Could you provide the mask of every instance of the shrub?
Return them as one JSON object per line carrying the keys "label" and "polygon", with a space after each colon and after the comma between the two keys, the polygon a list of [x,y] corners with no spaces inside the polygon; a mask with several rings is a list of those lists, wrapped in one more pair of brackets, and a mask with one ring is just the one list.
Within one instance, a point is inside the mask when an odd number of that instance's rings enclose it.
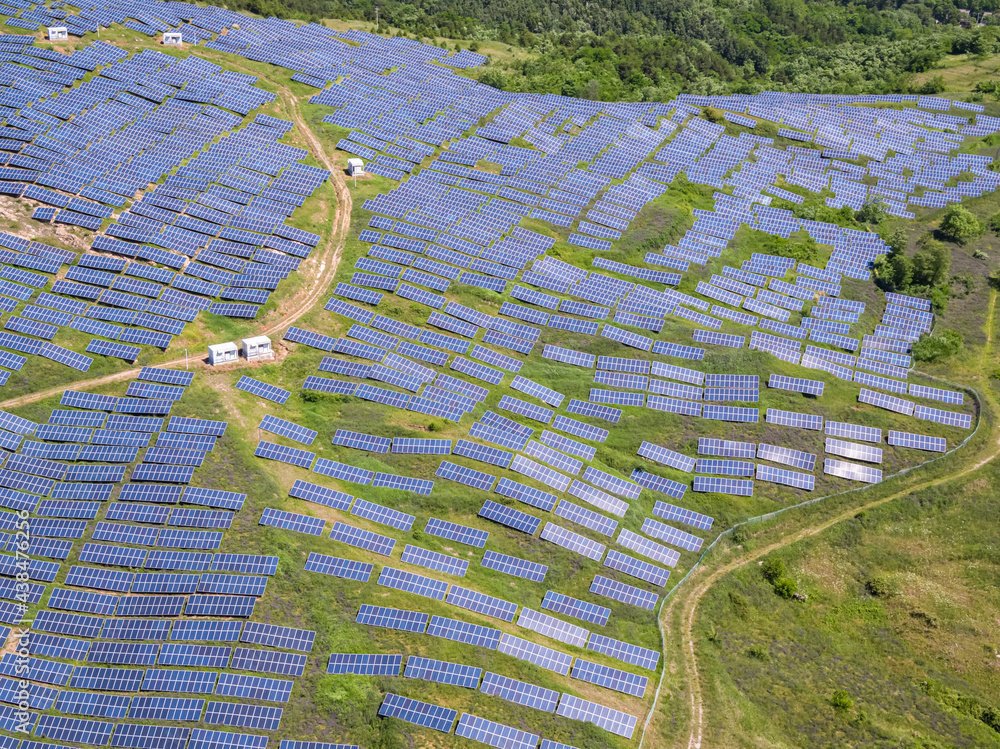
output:
{"label": "shrub", "polygon": [[906,230],[902,227],[898,227],[883,238],[890,249],[890,255],[901,253],[905,253],[908,247],[908,236]]}
{"label": "shrub", "polygon": [[782,558],[771,556],[764,560],[761,566],[761,571],[765,579],[772,584],[776,581],[785,576],[786,568]]}
{"label": "shrub", "polygon": [[706,107],[702,113],[705,119],[714,123],[720,123],[725,121],[725,119],[722,112],[712,107]]}
{"label": "shrub", "polygon": [[1000,211],[992,215],[987,221],[988,228],[998,235],[1000,235]]}
{"label": "shrub", "polygon": [[973,214],[958,203],[949,206],[941,223],[940,230],[944,235],[959,244],[963,244],[981,235],[983,231],[983,226]]}
{"label": "shrub", "polygon": [[877,224],[882,222],[888,214],[887,207],[885,200],[878,195],[863,204],[862,208],[855,213],[855,219],[861,223],[872,224]]}
{"label": "shrub", "polygon": [[876,575],[866,581],[865,586],[868,593],[873,596],[881,598],[888,598],[893,596],[897,591],[894,581],[890,578],[884,575]]}
{"label": "shrub", "polygon": [[930,335],[924,334],[912,347],[913,358],[918,361],[931,362],[943,360],[955,355],[962,349],[964,339],[959,332],[952,329],[947,329],[936,335]]}
{"label": "shrub", "polygon": [[975,250],[973,253],[973,258],[978,260],[982,260],[984,261],[989,260],[989,255],[981,250]]}
{"label": "shrub", "polygon": [[748,650],[748,655],[757,660],[767,660],[769,656],[769,650],[764,644],[754,644]]}
{"label": "shrub", "polygon": [[832,706],[837,709],[845,711],[850,710],[853,706],[853,701],[848,692],[842,689],[838,689],[833,694],[830,701]]}
{"label": "shrub", "polygon": [[795,581],[790,578],[781,578],[773,583],[774,591],[781,597],[785,599],[792,599],[797,591],[797,585]]}

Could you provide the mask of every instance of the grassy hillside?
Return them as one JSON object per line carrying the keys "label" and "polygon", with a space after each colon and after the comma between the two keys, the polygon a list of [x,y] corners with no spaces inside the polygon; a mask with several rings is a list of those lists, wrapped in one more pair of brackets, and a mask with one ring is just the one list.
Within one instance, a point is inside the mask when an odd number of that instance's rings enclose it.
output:
{"label": "grassy hillside", "polygon": [[704,676],[709,744],[748,747],[898,746],[903,747],[1000,747],[1000,643],[997,634],[1000,599],[995,582],[1000,571],[996,530],[1000,517],[1000,470],[994,461],[972,476],[944,488],[921,492],[865,512],[810,541],[801,542],[765,558],[780,558],[807,601],[781,599],[764,577],[761,564],[752,563],[725,578],[706,597],[697,624],[698,647]]}
{"label": "grassy hillside", "polygon": [[[386,436],[461,438],[472,420],[459,424],[349,398],[301,390],[305,377],[317,373],[323,353],[275,337],[276,362],[210,370],[197,363],[198,377],[172,414],[229,421],[227,435],[194,476],[193,485],[246,490],[249,499],[223,542],[222,551],[280,555],[281,563],[253,619],[317,631],[316,643],[304,677],[298,679],[277,738],[347,741],[371,748],[466,746],[467,742],[375,715],[386,690],[470,712],[587,749],[637,746],[594,727],[517,706],[476,692],[400,678],[328,676],[325,663],[330,652],[403,653],[466,663],[596,701],[644,718],[653,707],[655,682],[664,674],[668,689],[646,746],[664,746],[682,734],[685,707],[675,651],[667,651],[642,700],[597,688],[488,650],[357,625],[353,619],[361,604],[390,605],[497,627],[497,620],[389,589],[304,572],[304,561],[312,551],[425,572],[320,538],[257,525],[266,507],[320,517],[330,523],[339,520],[430,549],[474,561],[461,585],[535,609],[548,589],[586,599],[595,572],[630,581],[573,553],[476,518],[485,494],[439,479],[431,496],[350,484],[252,456],[258,440],[295,444],[257,429],[263,415],[271,413],[317,431],[316,454],[367,469],[431,479],[438,462],[410,455],[362,453],[330,444],[337,428]],[[781,599],[754,565],[731,575],[709,594],[696,625],[706,687],[709,746],[993,746],[998,735],[984,717],[997,705],[996,576],[996,477],[992,463],[965,483],[896,501],[780,554],[806,601]],[[988,377],[996,369],[985,323],[997,237],[986,234],[962,247],[949,242],[951,297],[937,324],[963,333],[966,347],[954,358],[921,366],[911,382],[968,388],[966,412],[980,413],[973,390],[996,389]],[[629,409],[619,426],[584,418],[612,432],[590,465],[624,478],[637,466],[672,479],[687,475],[636,456],[641,441],[658,441],[691,455],[698,436],[787,444],[819,454],[823,436],[762,423],[752,427],[689,419],[645,409]],[[615,250],[615,260],[634,263],[682,235],[693,222],[692,210],[712,206],[712,189],[679,180],[645,209]],[[315,90],[291,81],[289,72],[209,50],[184,50],[226,67],[262,76],[259,85],[279,95],[266,114],[304,120],[337,170],[347,159],[334,145],[347,132],[321,122],[329,110],[306,102]],[[820,474],[813,494],[759,482],[754,498],[688,493],[683,506],[716,518],[712,532],[698,532],[708,542],[738,521],[848,489],[846,482]],[[241,323],[207,316],[169,352],[140,363],[174,360],[185,347],[199,360],[206,344],[277,327],[321,268],[319,259],[283,285],[255,322]],[[429,516],[490,529],[490,548],[550,566],[544,584],[508,578],[478,567],[476,555],[422,531]],[[762,390],[760,408],[821,412],[829,419],[910,429],[913,422],[856,403],[856,387],[824,376],[828,387],[820,403],[782,391]],[[418,516],[411,532],[401,532],[287,495],[296,478],[328,486]],[[832,248],[809,243],[803,234],[782,240],[743,228],[723,256],[686,274],[679,290],[692,293],[698,281],[758,251],[808,255],[808,260],[822,266]],[[351,226],[335,280],[349,280],[355,261],[369,249],[356,238],[371,217],[363,201],[397,186],[392,180],[371,176],[347,184],[353,203]],[[614,613],[603,634],[658,651],[663,647],[656,613],[601,599]],[[541,344],[526,359],[521,375],[586,401],[594,374],[540,357]],[[759,351],[712,348],[700,366],[704,372],[803,374]],[[291,223],[333,239],[336,192],[328,183],[297,213]],[[600,354],[650,358],[603,339],[546,328],[540,341]],[[568,244],[566,232],[528,219],[523,225],[557,240],[551,255],[588,270],[596,253]],[[67,383],[66,373],[31,364],[7,386],[11,396]],[[330,336],[344,335],[350,323],[323,309],[326,293],[295,325]],[[843,295],[870,305],[859,327],[869,333],[881,311],[882,293],[870,282],[846,282]],[[914,222],[887,221],[880,231],[906,230],[910,255],[921,237],[938,229],[944,211],[922,212]],[[292,392],[283,407],[234,389],[235,382],[246,374]],[[459,285],[448,298],[495,315],[503,298],[492,292]],[[933,456],[885,446],[885,477],[916,467]],[[427,309],[388,295],[377,311],[401,320],[423,322]],[[840,495],[771,524],[801,523],[856,500]],[[515,76],[518,65],[550,59],[494,42],[497,56]],[[618,668],[616,661],[516,628],[518,636]],[[659,497],[645,490],[621,523],[636,531]],[[658,339],[690,342],[693,325],[671,316]],[[959,447],[967,432],[923,421],[920,429]],[[1000,197],[988,196],[965,204],[983,222],[1000,209]],[[42,422],[59,400],[54,397],[12,410]],[[149,43],[117,28],[101,36],[131,51]],[[699,555],[686,551],[670,579],[671,586],[695,566]],[[495,388],[473,416],[495,408],[505,388]],[[976,447],[989,437],[996,413],[987,409]],[[997,146],[973,140],[965,148],[993,155]],[[843,213],[823,217],[857,229],[863,226]],[[124,385],[91,385],[91,391],[122,394]],[[962,453],[927,469],[941,471],[965,458]],[[819,211],[826,195],[810,196],[804,208]],[[288,142],[312,148],[297,127]],[[742,532],[736,542],[752,548],[755,535]],[[475,466],[496,475],[520,478],[511,471]],[[87,380],[114,371],[110,365],[87,374]],[[721,332],[746,333],[727,321]]]}

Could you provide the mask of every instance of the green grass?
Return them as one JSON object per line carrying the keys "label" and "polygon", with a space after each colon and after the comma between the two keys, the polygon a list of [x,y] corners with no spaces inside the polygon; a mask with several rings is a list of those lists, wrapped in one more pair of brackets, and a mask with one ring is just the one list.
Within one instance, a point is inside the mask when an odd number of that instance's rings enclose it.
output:
{"label": "green grass", "polygon": [[[325,675],[330,652],[404,653],[467,663],[644,716],[651,705],[655,673],[643,701],[593,687],[494,652],[431,638],[354,625],[354,616],[362,603],[419,610],[493,627],[497,620],[409,594],[303,571],[310,551],[405,567],[329,540],[256,525],[266,507],[342,521],[425,548],[470,560],[469,573],[458,584],[535,609],[548,589],[611,606],[614,615],[600,633],[659,651],[661,643],[654,614],[589,595],[593,574],[637,582],[565,550],[475,518],[487,495],[438,478],[431,496],[353,485],[252,456],[259,439],[295,445],[256,428],[265,413],[276,414],[320,433],[312,447],[317,455],[376,471],[433,479],[436,461],[400,454],[365,454],[330,444],[338,428],[393,437],[463,438],[472,419],[459,424],[344,397],[302,392],[302,381],[317,372],[323,353],[294,343],[278,363],[201,373],[172,414],[229,421],[226,435],[195,474],[192,485],[245,491],[249,499],[224,538],[222,551],[280,555],[280,565],[253,619],[317,631],[315,648],[286,708],[278,736],[354,742],[367,747],[463,747],[467,742],[375,716],[384,692],[391,691],[469,712],[587,749],[635,746],[594,727],[522,708],[481,694],[402,678],[370,679]],[[924,734],[959,725],[968,736],[989,738],[979,726],[953,721],[942,728],[925,716],[931,704],[895,671],[868,683],[862,675],[890,658],[910,657],[906,678],[916,678],[918,642],[906,639],[928,620],[909,616],[898,600],[870,602],[856,592],[868,567],[897,575],[926,559],[911,549],[890,561],[882,539],[910,538],[947,553],[945,529],[921,522],[920,506],[897,522],[883,521],[837,533],[855,533],[861,540],[819,540],[814,561],[803,550],[787,561],[811,596],[807,606],[781,601],[749,569],[713,596],[704,628],[713,632],[710,673],[723,707],[737,706],[730,721],[740,730],[775,742],[869,740],[875,731],[862,721],[854,728],[823,701],[837,688],[847,689],[872,724],[902,742],[902,724],[888,715],[896,709],[869,707],[889,685],[900,688]],[[700,421],[646,409],[627,409],[619,425],[578,417],[612,432],[589,465],[625,478],[637,467],[686,483],[691,476],[636,456],[638,444],[649,440],[693,456],[699,436],[783,444],[823,456],[823,434],[762,423],[752,426]],[[712,189],[678,179],[642,212],[609,256],[620,262],[642,264],[645,255],[677,240],[694,221],[693,210],[713,207]],[[347,157],[334,146],[348,131],[321,122],[328,109],[306,102],[316,90],[291,81],[287,71],[206,49],[161,50],[172,55],[193,54],[233,69],[259,74],[259,86],[279,96],[258,111],[291,120],[290,95],[337,168]],[[712,532],[695,532],[707,541],[740,520],[845,489],[845,482],[819,474],[812,494],[757,482],[754,498],[688,492],[681,505],[716,518]],[[239,338],[279,321],[306,285],[310,266],[282,284],[252,323],[202,314],[166,353],[144,352],[140,365],[176,359],[184,347],[200,358],[207,343]],[[762,388],[759,408],[823,413],[828,419],[913,431],[912,420],[856,403],[857,387],[818,372],[807,375],[828,383],[819,404],[812,398]],[[654,358],[610,341],[548,328],[519,373],[573,398],[588,400],[592,372],[543,359],[540,350],[548,343],[602,355]],[[490,530],[489,548],[550,566],[544,584],[510,578],[479,567],[479,553],[422,531],[431,516]],[[984,338],[976,311],[983,309],[986,287],[969,249],[955,250],[955,267],[978,278],[966,300],[954,300],[940,324],[961,328],[969,343],[963,358],[928,370],[970,384]],[[296,478],[334,488],[417,516],[412,532],[403,532],[287,496]],[[698,282],[759,252],[810,252],[821,266],[831,248],[810,248],[802,235],[783,241],[743,228],[722,257],[687,272],[678,290],[692,294]],[[27,393],[123,370],[126,364],[98,357],[86,376],[34,356],[6,387],[9,394]],[[349,280],[355,261],[369,249],[356,236],[372,217],[363,202],[397,185],[374,175],[347,185],[353,200],[350,231],[336,280]],[[962,516],[969,544],[950,566],[985,589],[997,562],[989,534],[995,523]],[[697,367],[707,372],[805,375],[762,352],[711,347]],[[336,193],[328,182],[293,215],[290,224],[327,237],[332,231]],[[556,240],[550,255],[588,270],[599,253],[567,243],[568,231],[528,219],[523,225]],[[322,309],[328,295],[295,324],[331,336],[344,336],[352,323]],[[283,407],[233,389],[243,373],[287,389],[292,395]],[[867,302],[869,308],[857,331],[871,332],[882,298],[871,283],[845,282],[843,296]],[[505,296],[456,284],[448,298],[495,315]],[[377,310],[398,319],[422,324],[428,308],[388,294]],[[640,671],[617,661],[504,625],[524,638],[614,667]],[[930,456],[883,446],[886,476],[926,461]],[[662,496],[644,490],[620,523],[636,531]],[[921,598],[919,609],[963,639],[958,612]],[[659,335],[633,328],[633,332],[687,344],[696,325],[671,316]],[[149,39],[117,27],[101,37],[130,51],[149,48]],[[52,398],[14,410],[19,414],[43,422],[59,400]],[[959,430],[921,421],[918,431],[946,437],[952,447],[966,435]],[[961,688],[983,700],[998,690],[984,677]],[[81,351],[90,337],[61,331],[54,342]],[[691,568],[698,555],[685,551],[671,577],[671,585]],[[494,388],[471,418],[495,408],[505,388]],[[914,236],[933,227],[939,216],[929,212],[912,224]],[[494,475],[524,480],[518,473],[451,458]],[[995,208],[992,197],[968,202],[982,217]],[[828,591],[824,571],[852,565]],[[766,643],[767,660],[748,659],[748,649]],[[285,142],[307,148],[307,140],[295,128]],[[684,706],[670,701],[662,708],[672,721]],[[746,335],[746,329],[725,321],[721,332]],[[574,525],[572,529],[605,544],[610,540]],[[836,653],[848,664],[820,670]],[[122,384],[92,389],[122,395]],[[861,550],[868,547],[873,561],[862,569]],[[913,383],[939,384],[915,373]],[[957,680],[932,676],[958,690]],[[729,737],[719,734],[714,745],[729,745]],[[808,204],[821,205],[823,196],[809,196]],[[958,669],[959,660],[937,666]],[[985,614],[975,627],[987,628]]]}
{"label": "green grass", "polygon": [[[974,475],[956,483],[896,500],[779,553],[807,601],[787,601],[776,597],[755,564],[747,565],[713,588],[703,602],[696,632],[705,685],[708,743],[740,747],[904,746],[921,747],[1000,747],[1000,734],[975,716],[969,705],[1000,708],[996,621],[1000,607],[995,581],[999,571],[994,532],[998,518],[998,471],[992,463]],[[876,597],[865,586],[874,576],[887,579],[893,595]],[[831,706],[832,694],[845,689],[854,703],[848,711]],[[677,715],[687,708],[677,703],[664,708]],[[768,653],[763,660],[750,654],[755,647]]]}

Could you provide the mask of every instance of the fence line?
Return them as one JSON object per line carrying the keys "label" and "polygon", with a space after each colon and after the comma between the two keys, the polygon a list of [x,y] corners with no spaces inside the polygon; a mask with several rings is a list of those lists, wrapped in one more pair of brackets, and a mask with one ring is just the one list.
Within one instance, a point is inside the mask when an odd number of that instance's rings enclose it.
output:
{"label": "fence line", "polygon": [[[662,619],[662,609],[666,602],[701,564],[706,557],[724,537],[732,536],[738,528],[754,524],[758,524],[777,517],[786,512],[817,503],[832,498],[866,490],[876,486],[881,486],[887,482],[934,463],[965,447],[970,440],[977,434],[982,423],[983,411],[983,402],[977,390],[969,386],[960,384],[932,375],[913,371],[918,374],[972,394],[977,406],[977,421],[975,429],[960,443],[950,450],[921,463],[901,470],[884,479],[878,484],[857,486],[840,492],[809,499],[799,503],[780,508],[772,512],[748,518],[719,533],[709,546],[705,548],[697,560],[686,573],[662,598],[656,612],[657,623],[661,641],[661,653],[665,648],[666,642]],[[658,705],[664,678],[666,674],[666,655],[664,651],[664,663],[654,696],[653,704],[644,722],[638,749],[642,749],[647,730]]]}

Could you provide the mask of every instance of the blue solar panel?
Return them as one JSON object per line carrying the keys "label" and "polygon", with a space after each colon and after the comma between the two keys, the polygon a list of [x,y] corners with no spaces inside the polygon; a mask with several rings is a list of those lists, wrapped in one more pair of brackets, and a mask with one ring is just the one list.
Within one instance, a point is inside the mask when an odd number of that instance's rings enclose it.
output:
{"label": "blue solar panel", "polygon": [[458,711],[399,696],[392,693],[387,693],[383,702],[379,709],[379,715],[390,717],[394,717],[407,722],[446,733],[450,733]]}

